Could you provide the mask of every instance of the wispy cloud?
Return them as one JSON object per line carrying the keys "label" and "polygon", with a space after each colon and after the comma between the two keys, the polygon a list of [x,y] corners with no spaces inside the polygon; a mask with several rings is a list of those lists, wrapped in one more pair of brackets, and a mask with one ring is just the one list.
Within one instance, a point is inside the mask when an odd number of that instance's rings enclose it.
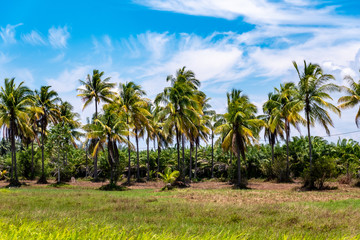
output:
{"label": "wispy cloud", "polygon": [[2,38],[3,42],[9,44],[16,43],[15,35],[16,33],[15,29],[19,26],[24,25],[21,23],[14,25],[7,24],[5,28],[4,27],[0,27],[0,37]]}
{"label": "wispy cloud", "polygon": [[318,24],[328,25],[331,21],[331,24],[343,24],[342,18],[333,15],[335,6],[329,6],[321,8],[317,6],[317,2],[312,1],[310,5],[310,1],[288,0],[278,1],[260,0],[224,0],[220,1],[216,0],[134,0],[136,3],[147,6],[153,9],[187,14],[191,15],[206,16],[229,19],[227,20],[233,20],[239,17],[243,17],[246,22],[254,24],[281,24],[304,25]]}
{"label": "wispy cloud", "polygon": [[23,41],[32,45],[45,45],[46,43],[43,38],[37,31],[33,30],[31,32],[27,34],[23,34],[21,37]]}
{"label": "wispy cloud", "polygon": [[68,71],[70,70],[65,70],[56,78],[54,78],[46,79],[47,84],[53,87],[57,92],[62,93],[70,92],[75,90],[78,85],[78,80],[80,79],[84,79],[91,68],[90,66],[80,66]]}
{"label": "wispy cloud", "polygon": [[107,35],[105,35],[100,39],[96,39],[98,38],[93,37],[93,46],[96,54],[97,53],[104,53],[104,52],[108,53],[112,52],[114,48],[112,42],[111,38]]}
{"label": "wispy cloud", "polygon": [[62,27],[58,26],[60,27],[53,27],[49,29],[48,34],[48,39],[51,45],[55,48],[66,48],[67,46],[67,42],[70,37],[70,33],[68,31],[67,26]]}

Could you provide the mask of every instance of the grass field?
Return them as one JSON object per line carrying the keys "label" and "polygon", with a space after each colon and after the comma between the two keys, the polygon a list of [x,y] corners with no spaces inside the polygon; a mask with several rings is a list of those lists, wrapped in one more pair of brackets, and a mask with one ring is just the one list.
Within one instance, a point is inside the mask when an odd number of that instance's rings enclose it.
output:
{"label": "grass field", "polygon": [[233,190],[228,188],[210,189],[193,188],[162,192],[157,189],[136,189],[120,192],[105,192],[94,189],[77,186],[66,186],[62,188],[52,188],[48,186],[37,186],[23,187],[19,189],[0,189],[0,239],[7,239],[267,239],[360,239],[360,190],[355,188],[348,188],[319,192],[297,192],[290,187],[286,188],[279,188],[274,184],[274,188],[246,190]]}

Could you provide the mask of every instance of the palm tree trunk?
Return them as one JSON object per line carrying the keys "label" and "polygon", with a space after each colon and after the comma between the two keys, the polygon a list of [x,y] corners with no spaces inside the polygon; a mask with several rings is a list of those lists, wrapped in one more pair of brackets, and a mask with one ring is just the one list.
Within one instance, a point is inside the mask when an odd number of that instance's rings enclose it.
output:
{"label": "palm tree trunk", "polygon": [[184,166],[185,158],[185,139],[184,134],[181,135],[182,139],[182,167],[181,176],[184,177],[185,165]]}
{"label": "palm tree trunk", "polygon": [[313,170],[312,155],[312,146],[310,132],[310,124],[309,113],[307,110],[306,112],[307,126],[308,136],[309,146],[309,150],[310,168],[310,177],[309,182],[307,187],[311,188],[310,189],[314,188]]}
{"label": "palm tree trunk", "polygon": [[128,134],[127,138],[128,142],[128,172],[127,183],[130,184],[131,172],[131,157],[130,142],[130,137]]}
{"label": "palm tree trunk", "polygon": [[197,155],[198,151],[197,152],[198,148],[198,141],[196,141],[195,146],[195,166],[194,177],[196,180],[197,176],[197,159],[198,153]]}
{"label": "palm tree trunk", "polygon": [[158,142],[158,147],[157,162],[157,172],[160,172],[160,156],[161,150],[159,142],[159,139]]}
{"label": "palm tree trunk", "polygon": [[150,175],[150,171],[149,167],[150,169],[149,162],[149,135],[148,133],[147,139],[146,143],[147,141],[147,180],[148,182],[150,178],[149,173]]}
{"label": "palm tree trunk", "polygon": [[112,147],[112,143],[109,136],[108,137],[108,148],[107,146],[108,152],[108,161],[110,165],[110,185],[113,185],[114,183],[114,163],[111,155]]}
{"label": "palm tree trunk", "polygon": [[212,163],[211,172],[211,178],[215,177],[214,176],[214,142],[213,144],[214,137],[214,133],[212,129],[212,136],[211,134],[212,142],[212,147],[211,152],[212,150],[211,157],[212,161],[211,165]]}
{"label": "palm tree trunk", "polygon": [[16,154],[15,136],[14,129],[15,128],[14,125],[15,125],[12,120],[11,124],[11,128],[10,132],[11,136],[11,142],[12,158],[13,166],[12,179],[10,184],[17,185],[19,184],[17,172]]}
{"label": "palm tree trunk", "polygon": [[40,178],[38,182],[42,184],[46,184],[47,182],[45,174],[44,163],[45,158],[44,153],[44,143],[45,133],[45,129],[43,121],[42,120],[41,127],[41,145],[42,161],[42,173]]}
{"label": "palm tree trunk", "polygon": [[31,147],[31,177],[29,178],[34,179],[34,146],[33,146],[34,144],[32,140]]}
{"label": "palm tree trunk", "polygon": [[88,175],[88,147],[86,144],[85,149],[86,161],[85,165],[86,163],[85,173],[85,177],[89,176]]}
{"label": "palm tree trunk", "polygon": [[237,186],[240,187],[241,187],[241,165],[240,154],[240,150],[238,150],[237,157]]}
{"label": "palm tree trunk", "polygon": [[[94,160],[94,173],[93,178],[94,176],[94,181],[98,181],[98,152],[96,149]],[[98,117],[97,101],[95,98],[95,121]]]}
{"label": "palm tree trunk", "polygon": [[286,130],[285,128],[286,134],[286,145],[287,157],[286,174],[287,180],[291,179],[290,178],[289,167],[289,140],[290,130],[290,126],[288,121],[286,121],[285,124]]}
{"label": "palm tree trunk", "polygon": [[271,150],[272,164],[274,164],[274,144],[271,140],[270,146],[271,144]]}
{"label": "palm tree trunk", "polygon": [[140,171],[139,167],[140,169],[139,162],[139,150],[138,137],[137,130],[135,127],[135,137],[136,141],[137,157],[137,180],[139,183],[140,179]]}
{"label": "palm tree trunk", "polygon": [[310,123],[309,114],[310,113],[306,112],[307,124],[308,137],[309,147],[309,152],[310,166],[310,170],[312,170],[312,146],[311,142],[310,127]]}
{"label": "palm tree trunk", "polygon": [[58,158],[57,156],[58,160],[58,170],[57,179],[57,183],[60,183],[60,150],[58,153]]}
{"label": "palm tree trunk", "polygon": [[178,172],[179,170],[181,174],[180,163],[180,152],[179,133],[177,126],[175,128],[176,134],[177,150],[177,156],[178,168]]}
{"label": "palm tree trunk", "polygon": [[191,182],[192,174],[192,152],[193,144],[194,143],[190,142],[190,153],[189,168],[189,178]]}

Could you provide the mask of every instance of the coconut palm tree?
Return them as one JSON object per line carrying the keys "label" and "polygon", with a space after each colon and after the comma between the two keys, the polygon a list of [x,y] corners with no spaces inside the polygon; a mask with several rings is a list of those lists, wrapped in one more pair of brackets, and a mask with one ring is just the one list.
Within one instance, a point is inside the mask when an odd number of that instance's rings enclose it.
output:
{"label": "coconut palm tree", "polygon": [[59,117],[59,111],[57,107],[57,103],[59,103],[60,99],[56,91],[50,90],[51,86],[42,86],[39,91],[35,90],[35,103],[37,107],[41,109],[41,114],[40,114],[38,122],[40,126],[41,138],[42,163],[42,174],[37,183],[47,183],[44,166],[44,158],[45,158],[44,154],[45,140],[48,123],[52,123],[54,124],[58,123]]}
{"label": "coconut palm tree", "polygon": [[17,85],[14,83],[15,78],[9,79],[6,78],[4,81],[4,85],[0,91],[0,126],[5,130],[6,134],[9,138],[11,143],[11,152],[12,164],[10,184],[12,186],[20,186],[20,183],[18,179],[17,169],[16,152],[15,138],[23,133],[31,134],[31,128],[29,125],[29,109],[32,105],[34,101],[33,97],[33,93],[30,89],[23,85],[23,82]]}
{"label": "coconut palm tree", "polygon": [[302,104],[303,109],[305,113],[306,123],[308,134],[309,147],[310,169],[312,168],[312,150],[310,130],[310,126],[314,126],[316,121],[320,123],[325,129],[327,134],[330,134],[330,129],[329,131],[328,125],[333,126],[333,122],[329,114],[326,110],[326,108],[340,116],[340,111],[335,105],[325,100],[333,100],[329,94],[331,92],[340,90],[340,87],[332,83],[327,83],[331,80],[334,80],[334,76],[328,74],[324,74],[322,69],[319,65],[310,63],[308,64],[304,60],[304,67],[303,72],[300,72],[297,63],[293,60],[293,64],[297,72],[299,78],[298,89],[299,93],[298,96]]}
{"label": "coconut palm tree", "polygon": [[[98,105],[101,101],[109,104],[112,100],[113,94],[112,89],[115,85],[114,83],[110,83],[110,77],[103,79],[104,72],[100,72],[94,68],[92,76],[88,74],[85,81],[79,80],[82,86],[76,90],[80,91],[77,96],[81,97],[84,103],[83,108],[84,109],[93,102],[95,103],[95,119],[97,119],[98,113]],[[97,158],[97,152],[94,158],[94,181],[98,181]]]}
{"label": "coconut palm tree", "polygon": [[156,139],[157,145],[157,172],[160,172],[160,159],[161,149],[167,147],[171,144],[173,143],[173,134],[170,130],[170,132],[166,132],[164,129],[164,121],[165,123],[164,115],[161,114],[163,110],[163,107],[156,105],[156,106],[153,112],[153,118],[151,123],[152,125],[153,132],[153,136],[154,142]]}
{"label": "coconut palm tree", "polygon": [[126,122],[128,126],[128,131],[129,133],[127,138],[128,142],[128,184],[130,183],[131,171],[131,160],[130,156],[131,152],[131,144],[130,140],[131,128],[133,131],[131,132],[135,135],[137,155],[137,180],[139,181],[140,177],[139,168],[139,152],[138,145],[139,131],[145,126],[149,126],[147,117],[151,115],[150,114],[147,109],[149,100],[143,97],[147,94],[142,89],[140,85],[138,85],[133,82],[128,82],[124,84],[120,83],[119,88],[119,93],[117,98],[115,99],[114,104],[116,104],[119,112],[124,112],[126,117]]}
{"label": "coconut palm tree", "polygon": [[292,124],[299,132],[299,124],[305,124],[305,120],[301,117],[300,112],[303,108],[303,104],[298,95],[299,93],[294,83],[288,82],[289,83],[280,84],[280,88],[275,88],[274,94],[269,95],[269,99],[264,106],[267,113],[271,115],[268,122],[270,129],[270,133],[269,137],[273,139],[271,141],[272,147],[275,143],[275,140],[271,133],[281,133],[279,128],[281,125],[285,132],[286,138],[287,157],[286,174],[286,180],[289,181],[290,179],[289,166],[289,149],[290,127]]}
{"label": "coconut palm tree", "polygon": [[[347,80],[349,84],[349,88],[344,86],[341,88],[345,91],[346,95],[339,98],[338,103],[341,105],[337,106],[341,109],[345,109],[352,108],[359,104],[360,102],[360,80],[357,82],[353,81],[355,80],[351,76],[347,76],[346,75],[345,80]],[[359,107],[355,117],[355,122],[357,127],[359,127],[360,119],[360,105]]]}
{"label": "coconut palm tree", "polygon": [[276,143],[278,137],[283,138],[284,125],[283,119],[274,114],[279,112],[278,109],[280,105],[277,101],[278,97],[279,96],[273,93],[269,93],[268,95],[268,99],[263,105],[263,109],[264,115],[259,116],[259,118],[263,120],[265,122],[264,127],[264,138],[267,139],[271,147],[271,155],[272,163],[274,163],[274,147]]}
{"label": "coconut palm tree", "polygon": [[225,123],[217,127],[215,133],[224,133],[225,137],[223,140],[222,145],[223,149],[231,149],[233,153],[237,155],[237,178],[236,187],[241,188],[246,186],[242,178],[241,173],[241,165],[240,154],[245,163],[246,156],[245,154],[247,145],[251,144],[251,142],[256,142],[256,138],[258,137],[259,130],[264,124],[264,122],[256,117],[257,109],[254,104],[250,103],[249,99],[245,94],[244,96],[240,90],[233,89],[231,93],[227,93],[227,100],[228,104],[226,113],[222,115]]}
{"label": "coconut palm tree", "polygon": [[79,114],[75,112],[73,107],[69,102],[65,101],[64,103],[63,101],[59,107],[60,116],[60,120],[64,126],[64,123],[68,125],[70,132],[71,139],[70,140],[74,147],[77,147],[76,141],[80,141],[80,137],[84,136],[83,135],[79,130],[81,126],[80,119],[80,114]]}
{"label": "coconut palm tree", "polygon": [[[164,123],[164,128],[166,132],[170,132],[174,130],[176,139],[178,168],[183,178],[184,170],[184,149],[186,133],[190,132],[195,133],[197,132],[196,123],[198,123],[202,114],[201,107],[199,103],[195,97],[197,89],[200,85],[200,81],[196,79],[194,74],[191,70],[187,70],[183,67],[177,71],[176,76],[169,75],[166,80],[171,83],[171,87],[166,87],[162,93],[158,94],[155,100],[155,104],[159,105],[160,103],[165,105],[161,114],[166,120]],[[180,140],[182,144],[182,167],[180,167]]]}
{"label": "coconut palm tree", "polygon": [[85,125],[84,129],[87,133],[87,138],[90,139],[98,139],[98,140],[93,150],[93,155],[95,155],[99,148],[105,150],[103,146],[105,143],[107,146],[108,156],[108,160],[111,170],[110,185],[116,185],[118,178],[119,154],[117,143],[127,143],[126,135],[128,137],[128,127],[126,123],[126,116],[124,113],[120,114],[115,110],[115,106],[111,104],[104,106],[104,115],[100,116],[94,123]]}

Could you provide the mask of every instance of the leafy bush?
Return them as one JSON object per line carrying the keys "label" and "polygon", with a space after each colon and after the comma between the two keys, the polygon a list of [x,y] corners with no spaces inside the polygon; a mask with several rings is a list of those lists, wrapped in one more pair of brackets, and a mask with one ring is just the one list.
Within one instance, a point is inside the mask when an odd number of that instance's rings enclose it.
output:
{"label": "leafy bush", "polygon": [[163,189],[163,190],[167,189],[171,189],[172,187],[172,185],[180,175],[180,172],[176,170],[174,171],[169,167],[165,168],[163,175],[162,173],[158,173],[159,175],[162,179],[166,185],[165,186]]}
{"label": "leafy bush", "polygon": [[311,170],[309,167],[304,170],[303,178],[304,182],[304,188],[312,189],[314,188],[318,189],[322,189],[324,188],[324,184],[326,180],[337,175],[335,159],[330,157],[325,156],[321,156],[313,161],[313,166]]}

